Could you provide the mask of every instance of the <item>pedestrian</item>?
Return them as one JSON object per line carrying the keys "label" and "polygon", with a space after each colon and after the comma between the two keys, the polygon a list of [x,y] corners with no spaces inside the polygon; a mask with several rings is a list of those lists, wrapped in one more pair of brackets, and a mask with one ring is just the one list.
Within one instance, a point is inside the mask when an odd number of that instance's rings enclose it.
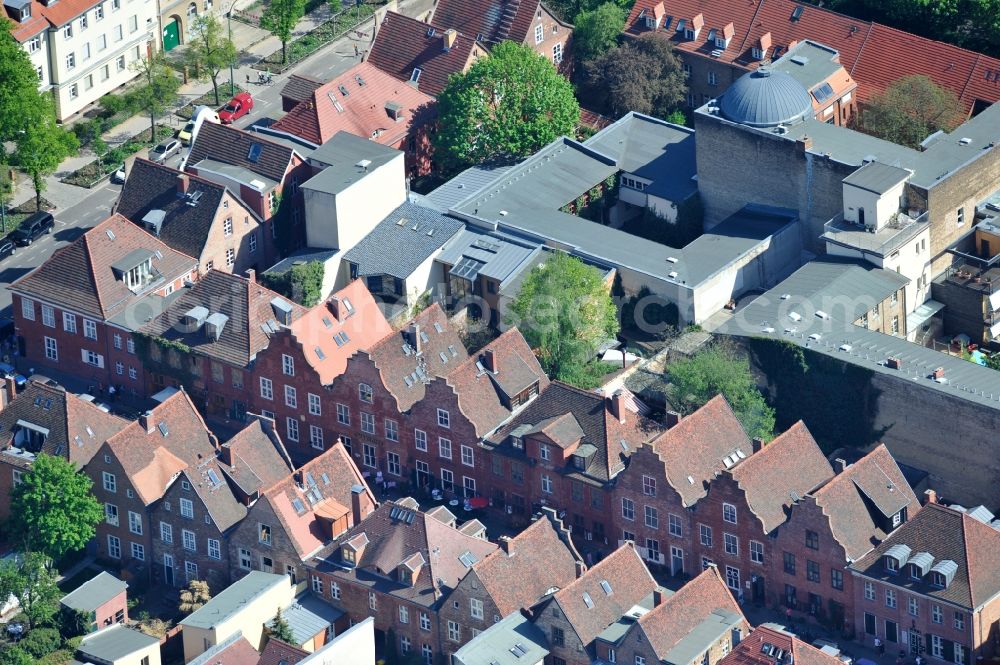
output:
{"label": "pedestrian", "polygon": [[874,639],[874,645],[879,655],[883,655],[885,650],[884,645],[880,638],[876,636]]}
{"label": "pedestrian", "polygon": [[360,52],[359,48],[357,44],[354,44],[354,51],[355,57],[359,57],[360,53]]}
{"label": "pedestrian", "polygon": [[251,77],[249,73],[247,73],[246,76],[246,83],[248,88],[251,82]]}

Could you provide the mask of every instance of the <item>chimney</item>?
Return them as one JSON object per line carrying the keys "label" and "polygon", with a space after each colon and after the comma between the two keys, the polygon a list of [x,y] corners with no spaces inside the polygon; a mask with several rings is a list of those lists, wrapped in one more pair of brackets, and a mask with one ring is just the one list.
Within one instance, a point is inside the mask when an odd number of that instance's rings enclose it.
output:
{"label": "chimney", "polygon": [[500,549],[505,553],[509,555],[510,553],[510,544],[511,540],[509,536],[500,536],[497,542]]}
{"label": "chimney", "polygon": [[938,497],[936,491],[933,489],[927,489],[924,493],[924,505],[934,504],[938,504]]}
{"label": "chimney", "polygon": [[188,191],[190,182],[187,174],[183,173],[178,173],[176,180],[176,187],[178,196],[185,196]]}
{"label": "chimney", "polygon": [[613,416],[621,423],[625,423],[625,396],[623,391],[619,388],[612,396],[610,400],[610,409]]}
{"label": "chimney", "polygon": [[665,416],[665,423],[668,429],[674,427],[679,424],[682,418],[681,414],[677,412],[672,410],[667,410]]}
{"label": "chimney", "polygon": [[836,458],[834,461],[834,469],[836,473],[843,473],[846,469],[848,465],[845,459],[841,458]]}
{"label": "chimney", "polygon": [[449,29],[444,32],[443,36],[443,40],[444,50],[447,51],[451,49],[456,41],[457,33],[455,29]]}
{"label": "chimney", "polygon": [[487,370],[495,374],[498,372],[494,349],[488,349],[484,351],[483,358],[483,363]]}
{"label": "chimney", "polygon": [[13,402],[17,395],[17,385],[15,377],[6,377],[8,378],[1,379],[4,383],[0,391],[2,391],[2,407],[5,408]]}
{"label": "chimney", "polygon": [[575,570],[576,578],[578,579],[583,576],[587,569],[583,561],[579,560],[575,560]]}
{"label": "chimney", "polygon": [[653,590],[653,607],[655,608],[663,605],[666,599],[663,593],[663,588],[658,587]]}
{"label": "chimney", "polygon": [[330,311],[334,316],[338,322],[343,322],[344,309],[341,301],[338,296],[334,295],[328,301],[328,307]]}
{"label": "chimney", "polygon": [[371,506],[364,485],[356,484],[351,487],[351,504],[353,525],[357,525],[361,523],[366,515],[371,512]]}
{"label": "chimney", "polygon": [[154,425],[152,415],[152,411],[148,411],[139,416],[138,421],[140,425],[145,431],[146,433],[150,433],[154,430]]}
{"label": "chimney", "polygon": [[246,275],[249,283],[254,284],[256,283],[256,271],[253,267],[246,270]]}
{"label": "chimney", "polygon": [[754,438],[752,441],[752,448],[754,454],[761,451],[764,445],[763,440],[759,438]]}
{"label": "chimney", "polygon": [[407,329],[407,335],[410,343],[417,353],[421,353],[420,324],[411,324]]}

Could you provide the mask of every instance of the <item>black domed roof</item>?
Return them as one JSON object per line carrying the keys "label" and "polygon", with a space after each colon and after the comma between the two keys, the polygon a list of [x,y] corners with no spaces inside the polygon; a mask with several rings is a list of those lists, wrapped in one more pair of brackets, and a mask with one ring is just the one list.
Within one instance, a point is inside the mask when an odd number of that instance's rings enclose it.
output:
{"label": "black domed roof", "polygon": [[741,77],[728,88],[719,100],[721,114],[729,120],[754,127],[773,127],[783,124],[794,124],[812,115],[812,102],[808,91],[788,73],[766,67],[760,68]]}

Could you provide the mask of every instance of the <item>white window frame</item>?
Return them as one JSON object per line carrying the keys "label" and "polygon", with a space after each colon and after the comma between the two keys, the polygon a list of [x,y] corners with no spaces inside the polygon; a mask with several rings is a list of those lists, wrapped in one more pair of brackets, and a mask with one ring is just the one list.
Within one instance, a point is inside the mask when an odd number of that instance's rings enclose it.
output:
{"label": "white window frame", "polygon": [[193,552],[197,551],[196,535],[193,531],[186,529],[182,529],[182,545],[183,549]]}
{"label": "white window frame", "polygon": [[284,375],[291,376],[295,376],[294,358],[286,354],[282,354],[282,371]]}
{"label": "white window frame", "polygon": [[472,446],[462,445],[460,446],[461,462],[464,466],[475,467],[474,458],[474,452]]}
{"label": "white window frame", "polygon": [[312,393],[307,393],[308,408],[308,412],[310,415],[321,416],[322,414],[321,397]]}
{"label": "white window frame", "polygon": [[260,385],[260,397],[267,400],[273,400],[273,382],[268,378],[264,377],[260,377],[259,381]]}
{"label": "white window frame", "polygon": [[425,431],[418,429],[414,429],[415,442],[415,446],[417,450],[424,452],[428,452],[427,435]]}
{"label": "white window frame", "polygon": [[172,529],[172,525],[164,521],[160,521],[160,540],[165,543],[169,544],[173,543]]}

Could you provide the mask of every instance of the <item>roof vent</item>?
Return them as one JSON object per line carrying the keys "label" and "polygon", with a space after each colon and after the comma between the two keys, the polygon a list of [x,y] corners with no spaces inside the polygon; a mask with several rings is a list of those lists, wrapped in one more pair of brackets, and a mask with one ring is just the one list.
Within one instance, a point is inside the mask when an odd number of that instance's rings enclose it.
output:
{"label": "roof vent", "polygon": [[293,308],[289,302],[279,297],[275,297],[270,301],[275,317],[279,323],[286,325],[290,325],[292,316]]}
{"label": "roof vent", "polygon": [[262,180],[254,179],[249,182],[250,186],[261,192],[263,192],[266,186]]}
{"label": "roof vent", "polygon": [[676,257],[670,256],[668,257],[667,257],[666,261],[670,263],[677,263],[678,261],[678,259]]}
{"label": "roof vent", "polygon": [[184,323],[188,326],[190,332],[198,330],[209,316],[209,310],[202,306],[196,306],[185,312],[182,318]]}
{"label": "roof vent", "polygon": [[356,163],[356,166],[360,168],[365,172],[368,172],[368,167],[372,164],[371,160],[366,159],[362,159]]}
{"label": "roof vent", "polygon": [[959,140],[960,145],[969,145],[971,142],[971,138],[965,137],[964,137]]}

